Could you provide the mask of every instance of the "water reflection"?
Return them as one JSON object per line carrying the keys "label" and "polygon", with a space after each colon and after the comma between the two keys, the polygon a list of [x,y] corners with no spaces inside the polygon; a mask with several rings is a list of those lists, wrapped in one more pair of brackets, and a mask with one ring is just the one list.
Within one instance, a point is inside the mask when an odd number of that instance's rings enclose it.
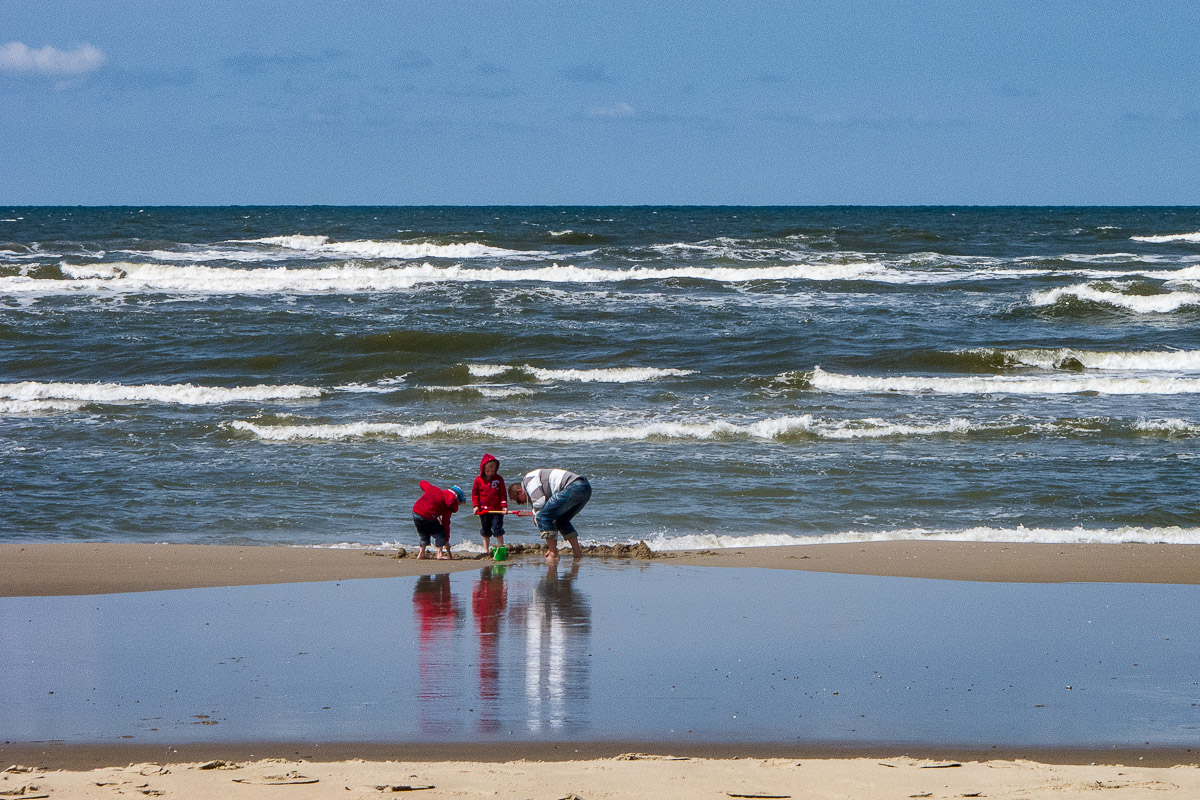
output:
{"label": "water reflection", "polygon": [[589,695],[589,663],[590,607],[583,593],[577,590],[576,581],[579,571],[579,560],[573,560],[566,576],[559,576],[557,563],[548,565],[546,575],[536,585],[533,601],[526,610],[524,622],[526,650],[525,657],[526,727],[529,732],[560,731],[574,723],[573,727],[580,727],[586,718],[586,706]]}
{"label": "water reflection", "polygon": [[504,578],[505,566],[488,566],[482,569],[472,591],[472,606],[479,647],[478,670],[479,713],[477,727],[481,733],[493,733],[501,729],[500,708],[500,671],[499,650],[502,625],[507,606],[507,586]]}
{"label": "water reflection", "polygon": [[462,617],[462,607],[453,596],[449,574],[418,576],[413,591],[413,608],[418,637],[418,725],[423,734],[444,734],[450,730],[449,720],[437,711],[439,700],[453,697],[452,677],[455,673],[454,632]]}

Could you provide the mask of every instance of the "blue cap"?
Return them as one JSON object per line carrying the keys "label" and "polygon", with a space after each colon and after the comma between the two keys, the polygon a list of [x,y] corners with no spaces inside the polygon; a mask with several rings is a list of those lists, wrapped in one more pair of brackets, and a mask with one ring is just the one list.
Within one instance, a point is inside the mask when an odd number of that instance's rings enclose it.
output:
{"label": "blue cap", "polygon": [[466,496],[463,490],[459,487],[455,485],[451,487],[451,491],[452,491],[456,494],[458,498],[460,503],[466,503]]}

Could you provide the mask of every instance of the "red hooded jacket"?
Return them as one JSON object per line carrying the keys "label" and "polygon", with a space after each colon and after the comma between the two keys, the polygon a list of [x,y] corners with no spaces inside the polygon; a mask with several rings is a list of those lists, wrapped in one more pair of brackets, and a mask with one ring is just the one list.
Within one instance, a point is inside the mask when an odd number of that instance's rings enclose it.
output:
{"label": "red hooded jacket", "polygon": [[485,453],[481,459],[479,475],[475,478],[472,489],[472,506],[480,511],[500,511],[507,510],[507,499],[505,482],[498,472],[489,480],[483,477],[484,468],[488,462],[495,462],[498,468],[499,461],[494,456]]}
{"label": "red hooded jacket", "polygon": [[452,490],[444,490],[422,479],[419,484],[424,493],[416,502],[413,507],[413,512],[427,519],[440,521],[447,536],[449,537],[451,515],[459,509],[459,501],[457,496]]}

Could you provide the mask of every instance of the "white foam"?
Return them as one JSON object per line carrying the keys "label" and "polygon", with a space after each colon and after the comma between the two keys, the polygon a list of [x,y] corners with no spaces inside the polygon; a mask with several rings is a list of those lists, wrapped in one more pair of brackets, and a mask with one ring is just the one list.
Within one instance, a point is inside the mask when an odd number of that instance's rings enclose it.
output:
{"label": "white foam", "polygon": [[541,381],[628,383],[650,381],[666,377],[676,377],[694,374],[694,370],[640,367],[597,369],[545,369],[526,364],[518,365],[467,364],[468,370],[474,377],[492,377],[512,371],[528,374]]}
{"label": "white foam", "polygon": [[321,389],[295,385],[270,386],[266,385],[227,388],[221,387],[205,387],[188,384],[158,385],[151,384],[129,385],[106,383],[47,383],[27,381],[0,384],[0,400],[28,402],[33,401],[72,401],[101,404],[154,403],[192,405],[209,405],[239,402],[264,402],[315,398],[321,395]]}
{"label": "white foam", "polygon": [[741,536],[697,533],[674,536],[662,535],[646,540],[647,545],[654,551],[669,551],[845,543],[860,543],[902,541],[940,541],[1065,544],[1144,543],[1200,544],[1200,528],[1163,527],[1159,528],[1128,527],[1092,529],[1077,527],[1067,529],[1053,528],[1028,528],[1021,526],[1010,528],[980,526],[956,530],[929,530],[918,528],[866,532],[848,531],[815,536],[801,536],[790,534],[760,534],[752,536]]}
{"label": "white foam", "polygon": [[458,265],[438,266],[428,263],[389,267],[363,266],[350,262],[320,267],[291,268],[281,267],[230,268],[191,264],[123,262],[76,264],[63,262],[59,267],[68,280],[34,279],[24,276],[0,278],[0,294],[27,294],[52,295],[81,292],[231,294],[396,292],[428,284],[480,283],[493,284],[534,282],[571,285],[692,279],[731,284],[771,280],[796,280],[819,281],[858,280],[902,284],[925,284],[960,281],[981,277],[1013,277],[1008,274],[967,274],[951,271],[943,273],[896,270],[877,263],[723,268],[694,267],[605,269],[558,265],[522,269],[502,268],[468,268]]}
{"label": "white foam", "polygon": [[[1116,371],[1200,371],[1200,351],[1194,350],[1168,351],[1119,351],[1109,352],[1078,350],[1067,348],[1054,349],[1022,349],[1001,351],[1002,355],[1019,364],[1053,370],[1065,359],[1075,359],[1088,369]],[[982,349],[972,352],[989,352]]]}
{"label": "white foam", "polygon": [[475,243],[436,244],[424,242],[392,242],[368,240],[333,242],[326,236],[293,235],[247,240],[251,243],[268,244],[290,249],[336,255],[370,258],[411,259],[433,258],[446,259],[466,259],[492,257],[529,257],[546,255],[540,251],[518,251]]}
{"label": "white foam", "polygon": [[457,386],[424,386],[425,391],[433,393],[476,393],[486,398],[497,399],[519,396],[528,396],[536,394],[535,390],[519,387],[482,385],[478,384]]}
{"label": "white foam", "polygon": [[1193,233],[1171,234],[1144,236],[1132,236],[1130,240],[1151,243],[1190,242],[1200,242],[1200,232]]}
{"label": "white foam", "polygon": [[234,429],[248,432],[268,441],[342,440],[376,436],[410,439],[442,435],[476,436],[516,441],[534,441],[551,443],[660,440],[667,441],[685,441],[731,439],[777,440],[798,434],[833,440],[952,434],[967,432],[974,427],[968,420],[958,419],[922,424],[896,423],[875,419],[844,421],[814,419],[810,414],[797,417],[782,417],[741,424],[722,421],[689,423],[666,420],[641,424],[569,427],[551,425],[510,425],[491,418],[465,423],[450,423],[436,420],[413,424],[356,422],[341,424],[293,425],[261,425],[240,419],[229,423]]}
{"label": "white foam", "polygon": [[12,400],[0,399],[0,415],[7,416],[29,416],[47,413],[60,412],[73,412],[81,409],[87,404],[79,401],[61,400]]}
{"label": "white foam", "polygon": [[1040,307],[1053,305],[1064,299],[1073,297],[1077,299],[1106,304],[1140,313],[1169,313],[1184,307],[1200,305],[1200,294],[1189,292],[1173,292],[1165,294],[1147,295],[1133,295],[1097,288],[1088,283],[1032,293],[1030,297],[1031,304],[1036,307]]}
{"label": "white foam", "polygon": [[[1200,378],[1098,377],[1078,374],[1041,378],[1003,376],[957,377],[896,376],[866,376],[841,374],[824,371],[818,365],[806,379],[813,389],[830,392],[977,394],[1017,394],[1021,395],[1064,394],[1087,392],[1115,395],[1151,395],[1200,393]],[[788,380],[789,375],[782,375],[779,380]]]}
{"label": "white foam", "polygon": [[380,379],[370,384],[358,383],[353,383],[336,386],[335,390],[350,393],[391,393],[402,387],[406,380],[408,372],[402,375]]}
{"label": "white foam", "polygon": [[1200,425],[1176,418],[1151,420],[1139,419],[1133,425],[1134,430],[1149,433],[1184,434],[1193,434],[1200,433]]}

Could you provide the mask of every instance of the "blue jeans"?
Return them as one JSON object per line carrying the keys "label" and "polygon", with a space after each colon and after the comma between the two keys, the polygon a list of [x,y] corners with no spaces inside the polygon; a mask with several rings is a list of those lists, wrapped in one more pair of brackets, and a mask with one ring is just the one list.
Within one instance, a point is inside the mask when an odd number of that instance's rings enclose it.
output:
{"label": "blue jeans", "polygon": [[584,507],[591,497],[592,490],[586,478],[580,477],[551,497],[535,515],[535,522],[542,538],[546,539],[560,533],[567,539],[578,537],[577,531],[571,523],[572,518]]}

